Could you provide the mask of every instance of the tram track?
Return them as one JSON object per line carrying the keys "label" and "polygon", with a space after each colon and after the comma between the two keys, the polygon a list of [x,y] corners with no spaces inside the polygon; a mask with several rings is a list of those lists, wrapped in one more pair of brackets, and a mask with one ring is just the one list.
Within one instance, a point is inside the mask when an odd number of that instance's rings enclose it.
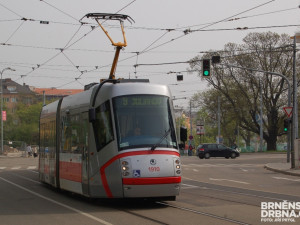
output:
{"label": "tram track", "polygon": [[[198,185],[192,185],[201,189],[201,192],[197,192],[197,195],[226,201],[243,204],[251,206],[255,206],[260,207],[259,205],[255,204],[249,204],[249,202],[238,201],[224,198],[224,196],[235,195],[243,196],[248,197],[252,199],[256,198],[261,202],[263,198],[266,201],[292,201],[290,202],[300,201],[300,197],[298,196],[291,195],[278,193],[274,192],[269,192],[258,190],[249,189],[243,188],[233,187],[207,183],[203,182],[198,182]],[[216,197],[216,193],[218,193],[223,197]],[[203,194],[204,191],[207,191],[207,194]],[[210,195],[209,192],[213,192]],[[220,194],[223,193],[225,194]]]}
{"label": "tram track", "polygon": [[[279,201],[289,201],[291,202],[300,201],[300,198],[295,196],[285,194],[265,192],[263,191],[246,189],[242,188],[231,187],[206,183],[201,182],[201,186],[197,187],[203,191],[207,191],[206,194],[202,193],[198,191],[197,193],[197,197],[202,199],[207,198],[212,199],[223,202],[228,202],[241,205],[254,207],[261,208],[259,202],[264,201],[272,201],[270,202]],[[204,211],[192,209],[198,207],[195,205],[191,205],[190,207],[182,206],[184,204],[190,204],[189,202],[181,201],[183,202],[178,201],[174,204],[170,203],[157,201],[156,203],[162,205],[189,212],[209,217],[222,221],[226,221],[235,224],[253,224],[249,223],[243,221],[234,219],[227,216],[222,216]],[[238,196],[243,196],[247,198],[237,198],[241,200],[231,199],[231,195]]]}
{"label": "tram track", "polygon": [[[223,221],[228,222],[232,224],[246,225],[250,225],[250,223],[246,223],[246,222],[233,219],[229,218],[225,216],[221,216],[214,214],[201,211],[190,208],[179,206],[166,202],[159,201],[155,201],[151,207],[152,208],[157,208],[164,207],[182,211],[188,213],[199,215],[213,219],[219,221],[218,223],[220,223]],[[152,222],[156,224],[167,225],[176,224],[176,217],[171,223],[160,219],[156,219],[150,216],[144,215],[134,210],[121,208],[119,207],[113,207],[114,209],[122,211],[129,214],[146,220]],[[139,203],[141,207],[145,207],[147,203],[147,201],[143,203]],[[174,215],[178,215],[180,213],[172,212]],[[189,218],[188,214],[184,217]],[[162,213],[164,213],[163,210]]]}
{"label": "tram track", "polygon": [[167,203],[158,201],[157,204],[164,205],[173,208],[189,212],[201,215],[208,217],[210,217],[218,220],[225,221],[235,224],[245,225],[249,225],[251,224],[240,221],[232,219],[225,217],[220,216],[213,214],[201,211],[188,208],[184,207],[177,206]]}
{"label": "tram track", "polygon": [[[196,189],[195,187],[196,192],[190,192],[191,188],[190,187],[189,192],[182,190],[181,194],[184,198],[178,198],[176,202],[162,201],[138,201],[121,199],[117,200],[108,199],[104,201],[100,200],[93,203],[92,205],[114,209],[130,215],[133,219],[135,217],[139,220],[145,221],[145,224],[181,224],[177,221],[180,217],[191,218],[194,213],[194,218],[199,218],[199,220],[207,220],[204,218],[209,218],[217,223],[221,224],[225,223],[232,224],[242,224],[240,225],[254,224],[246,219],[245,220],[234,216],[224,215],[224,216],[218,213],[211,213],[207,210],[198,210],[197,202],[191,204],[188,200],[184,200],[187,196],[190,200],[189,194],[194,196],[197,193],[196,197],[203,200],[200,201],[210,201],[204,198],[209,198],[221,201],[214,204],[221,205],[227,202],[234,203],[241,205],[256,207],[259,208],[260,204],[257,202],[264,201],[281,201],[285,200],[292,201],[298,201],[299,197],[277,193],[269,193],[262,191],[233,187],[198,182]],[[17,175],[14,173],[8,173],[10,174],[27,181],[34,182],[35,179],[25,178],[21,175]],[[158,211],[162,214],[166,214],[166,217],[158,216],[155,211]],[[252,201],[238,197],[240,196],[248,196],[246,197]],[[192,224],[194,220],[190,219],[188,224]],[[85,199],[78,196],[79,201]],[[237,196],[234,200],[232,196]],[[196,186],[194,182],[192,186]],[[168,216],[172,214],[172,218]],[[86,202],[90,202],[87,199]],[[71,206],[71,207],[75,208],[77,207]],[[181,213],[177,211],[178,209]]]}

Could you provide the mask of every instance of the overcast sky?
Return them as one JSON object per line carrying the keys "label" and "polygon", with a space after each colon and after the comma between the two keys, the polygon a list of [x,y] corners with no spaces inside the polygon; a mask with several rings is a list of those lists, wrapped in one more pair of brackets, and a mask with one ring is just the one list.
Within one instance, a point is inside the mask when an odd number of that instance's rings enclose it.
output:
{"label": "overcast sky", "polygon": [[[110,68],[114,55],[114,48],[98,25],[91,19],[83,18],[83,25],[78,21],[88,13],[117,13],[129,15],[136,22],[131,24],[125,20],[125,29],[128,45],[121,53],[116,74],[116,78],[149,78],[151,83],[159,83],[169,85],[174,96],[178,98],[190,98],[193,94],[206,88],[206,84],[198,78],[196,74],[186,74],[188,64],[183,64],[159,66],[143,66],[133,67],[136,63],[141,64],[175,62],[183,62],[189,60],[204,51],[222,49],[226,43],[232,42],[241,44],[244,37],[250,32],[263,32],[270,31],[280,33],[286,33],[292,36],[300,30],[300,20],[300,0],[155,0],[53,0],[0,0],[0,70],[10,66],[15,72],[7,71],[3,72],[3,78],[11,78],[20,84],[25,83],[29,85],[41,88],[46,87],[81,89],[86,83],[97,82],[102,78],[108,78]],[[122,41],[120,30],[115,22],[108,21],[103,24],[116,42]],[[183,72],[184,82],[176,82],[176,73],[169,72]],[[188,99],[175,101],[175,105],[182,105],[187,106]],[[192,32],[184,35],[186,29],[203,31]],[[239,27],[247,27],[252,29],[244,30],[234,30]],[[39,23],[47,20],[49,24]]]}

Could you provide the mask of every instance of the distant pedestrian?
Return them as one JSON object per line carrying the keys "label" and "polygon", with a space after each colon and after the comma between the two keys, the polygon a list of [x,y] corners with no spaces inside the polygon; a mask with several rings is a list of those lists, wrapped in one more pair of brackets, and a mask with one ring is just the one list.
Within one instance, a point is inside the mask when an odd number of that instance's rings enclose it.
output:
{"label": "distant pedestrian", "polygon": [[37,147],[34,147],[33,150],[33,155],[35,159],[38,155],[37,152]]}
{"label": "distant pedestrian", "polygon": [[27,156],[30,157],[32,156],[32,150],[31,145],[28,145],[26,150],[27,152]]}

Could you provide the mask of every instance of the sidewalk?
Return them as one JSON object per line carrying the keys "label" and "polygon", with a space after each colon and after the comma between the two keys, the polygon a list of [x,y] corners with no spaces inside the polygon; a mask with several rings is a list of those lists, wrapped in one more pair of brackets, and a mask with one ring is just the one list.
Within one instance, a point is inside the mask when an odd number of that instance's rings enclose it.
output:
{"label": "sidewalk", "polygon": [[8,157],[25,157],[25,152],[16,152],[14,153],[8,153],[4,155],[0,154],[0,157],[4,158],[5,156],[5,158]]}
{"label": "sidewalk", "polygon": [[300,169],[296,170],[297,169],[291,169],[291,163],[270,163],[268,164],[267,164],[263,167],[266,168],[268,170],[276,172],[281,173],[288,175],[296,176],[300,176]]}

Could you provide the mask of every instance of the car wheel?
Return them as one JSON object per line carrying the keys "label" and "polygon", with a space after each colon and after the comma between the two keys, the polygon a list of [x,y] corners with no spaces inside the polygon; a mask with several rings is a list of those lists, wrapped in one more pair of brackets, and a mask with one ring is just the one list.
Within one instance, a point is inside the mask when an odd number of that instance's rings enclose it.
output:
{"label": "car wheel", "polygon": [[224,157],[227,159],[229,159],[229,156]]}
{"label": "car wheel", "polygon": [[236,158],[236,153],[232,152],[231,155],[232,160],[233,159]]}
{"label": "car wheel", "polygon": [[201,159],[205,158],[203,156],[199,156],[200,160]]}
{"label": "car wheel", "polygon": [[204,159],[209,159],[210,158],[210,154],[209,153],[205,153],[204,157],[206,158]]}

